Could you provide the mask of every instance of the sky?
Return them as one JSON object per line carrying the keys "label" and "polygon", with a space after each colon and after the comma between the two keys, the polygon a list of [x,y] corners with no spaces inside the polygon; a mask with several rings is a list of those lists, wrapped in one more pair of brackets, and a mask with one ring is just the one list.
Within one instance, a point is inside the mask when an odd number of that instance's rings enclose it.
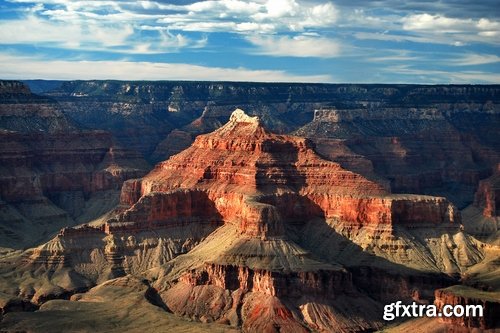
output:
{"label": "sky", "polygon": [[304,0],[180,0],[176,1],[44,0],[0,0],[0,79],[65,79],[180,80],[338,83],[500,84],[500,3],[496,0],[371,0],[344,0],[326,1]]}

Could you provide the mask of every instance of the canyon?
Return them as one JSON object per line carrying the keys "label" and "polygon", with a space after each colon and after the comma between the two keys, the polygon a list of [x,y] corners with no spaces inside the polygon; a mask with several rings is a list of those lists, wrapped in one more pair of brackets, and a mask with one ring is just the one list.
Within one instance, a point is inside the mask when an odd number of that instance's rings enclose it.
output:
{"label": "canyon", "polygon": [[[0,247],[0,306],[2,331],[30,330],[47,331],[46,320],[61,311],[74,317],[74,329],[92,330],[83,315],[91,313],[115,322],[122,311],[133,313],[133,318],[154,318],[155,324],[142,324],[154,331],[166,326],[186,331],[305,332],[351,332],[374,331],[388,327],[382,318],[383,305],[395,301],[443,304],[483,304],[487,315],[481,320],[433,320],[436,329],[499,330],[496,318],[500,301],[498,190],[500,102],[499,86],[309,85],[303,84],[83,81],[57,82],[31,81],[26,82],[0,81],[1,173]],[[392,331],[404,331],[422,324],[416,320],[390,326]],[[125,319],[124,330],[137,330],[137,324]],[[96,327],[113,331],[104,321],[96,321]],[[134,302],[142,304],[141,312],[132,312]]]}

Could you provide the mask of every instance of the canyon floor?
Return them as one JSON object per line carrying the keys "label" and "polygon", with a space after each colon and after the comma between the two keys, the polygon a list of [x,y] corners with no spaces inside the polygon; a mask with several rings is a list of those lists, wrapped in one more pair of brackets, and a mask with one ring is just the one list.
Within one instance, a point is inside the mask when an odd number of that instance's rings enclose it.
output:
{"label": "canyon floor", "polygon": [[[500,332],[500,139],[500,86],[337,85],[89,81],[47,82],[0,81],[0,320],[0,332],[282,332]],[[383,306],[398,300],[423,304],[483,305],[483,318],[420,318],[383,321]]]}

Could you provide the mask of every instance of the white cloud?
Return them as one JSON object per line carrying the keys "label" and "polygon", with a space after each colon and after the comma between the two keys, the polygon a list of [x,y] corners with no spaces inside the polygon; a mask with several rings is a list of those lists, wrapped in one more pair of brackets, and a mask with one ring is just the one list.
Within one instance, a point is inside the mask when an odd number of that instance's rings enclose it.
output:
{"label": "white cloud", "polygon": [[[295,0],[255,0],[251,1],[231,0],[217,0],[199,1],[185,5],[170,4],[154,1],[106,1],[34,0],[10,0],[33,4],[24,18],[13,20],[0,20],[0,44],[38,44],[46,46],[91,51],[103,51],[128,54],[142,53],[146,54],[176,52],[183,48],[200,48],[207,45],[208,38],[197,40],[180,32],[228,32],[242,34],[263,34],[270,35],[280,32],[298,32],[305,33],[332,26],[337,21],[338,11],[330,1],[321,3]],[[317,38],[315,46],[313,39],[302,37],[277,39],[279,49],[272,53],[266,45],[273,37],[259,41],[253,39],[262,53],[277,55],[284,52],[287,46],[293,47],[290,56],[311,56],[330,57],[338,53],[338,45],[332,40]],[[156,31],[157,35],[145,31]]]}
{"label": "white cloud", "polygon": [[397,53],[399,54],[381,56],[371,57],[366,59],[367,61],[372,62],[372,61],[379,62],[401,62],[399,61],[405,62],[409,62],[409,61],[413,62],[422,60],[422,57],[408,55],[406,51],[401,51]]}
{"label": "white cloud", "polygon": [[409,11],[405,16],[403,12],[389,11],[383,14],[370,12],[363,9],[344,10],[337,23],[339,27],[351,29],[356,38],[362,40],[366,39],[388,41],[424,43],[452,45],[461,47],[466,45],[482,43],[496,45],[500,44],[500,24],[497,20],[484,18],[451,17],[440,14],[422,13],[416,14]]}
{"label": "white cloud", "polygon": [[463,66],[482,65],[487,64],[496,63],[500,62],[500,57],[496,55],[488,54],[467,54],[463,56],[462,56],[458,59],[449,61],[453,64],[459,66]]}
{"label": "white cloud", "polygon": [[401,42],[406,41],[422,43],[429,43],[450,44],[450,45],[454,44],[454,41],[447,38],[445,39],[441,38],[435,39],[437,38],[431,38],[420,36],[416,36],[404,34],[400,34],[372,32],[357,32],[353,34],[357,39],[364,40],[377,40],[386,41]]}
{"label": "white cloud", "polygon": [[500,23],[495,21],[491,21],[491,20],[484,18],[479,19],[479,20],[476,25],[477,27],[478,28],[482,30],[499,30],[500,28]]}
{"label": "white cloud", "polygon": [[450,18],[438,15],[432,15],[425,13],[423,14],[416,14],[407,16],[402,19],[403,27],[404,30],[425,30],[430,31],[451,32],[455,32],[467,30],[474,22],[470,19],[462,19]]}
{"label": "white cloud", "polygon": [[[59,17],[63,20],[49,20],[30,14],[21,19],[0,21],[0,44],[31,44],[48,46],[67,49],[73,49],[89,51],[98,51],[115,52],[127,54],[133,54],[140,53],[144,54],[177,52],[180,48],[200,48],[206,46],[208,39],[204,37],[198,40],[190,38],[180,33],[170,33],[166,27],[154,26],[139,26],[128,23],[105,22],[92,19],[82,19],[76,15],[73,19],[65,12]],[[151,30],[158,31],[156,37],[141,38],[135,33],[140,30]]]}
{"label": "white cloud", "polygon": [[307,36],[297,36],[292,38],[287,36],[270,36],[254,35],[246,37],[248,38],[246,39],[258,48],[256,53],[265,55],[276,56],[307,57],[332,58],[337,56],[340,54],[341,50],[340,44],[336,41],[328,38]]}
{"label": "white cloud", "polygon": [[500,83],[500,74],[478,71],[466,71],[458,72],[454,71],[436,70],[413,68],[408,65],[399,65],[397,66],[390,66],[385,68],[384,71],[389,72],[396,75],[412,77],[412,82],[431,83],[465,84],[473,82],[479,83],[498,84]]}
{"label": "white cloud", "polygon": [[291,17],[296,16],[300,8],[298,3],[294,0],[268,0],[264,6],[265,10],[263,12],[257,13],[252,17],[259,21],[269,19],[278,19],[284,17]]}
{"label": "white cloud", "polygon": [[484,42],[498,44],[499,42],[495,37],[500,36],[500,22],[494,21],[484,18],[477,20],[466,18],[451,18],[440,15],[433,15],[425,13],[423,14],[415,14],[406,16],[401,19],[403,29],[409,31],[426,34],[428,36],[432,36],[447,35],[452,36],[460,42]]}
{"label": "white cloud", "polygon": [[329,27],[337,21],[338,11],[331,2],[320,4],[312,4],[308,2],[299,2],[295,0],[242,1],[234,0],[215,0],[213,1],[201,1],[185,6],[177,6],[175,13],[166,13],[157,22],[161,24],[166,24],[172,29],[187,31],[201,31],[206,32],[221,31],[245,33],[249,31],[260,33],[299,31],[310,28]]}
{"label": "white cloud", "polygon": [[217,1],[201,1],[197,2],[184,6],[177,6],[176,9],[182,11],[190,12],[203,13],[215,11],[222,11],[228,15],[241,14],[252,14],[260,11],[261,5],[255,2],[242,1],[236,0],[219,0]]}
{"label": "white cloud", "polygon": [[109,79],[132,80],[188,80],[221,81],[278,82],[333,82],[332,76],[327,75],[294,75],[283,71],[267,70],[254,70],[243,68],[208,67],[188,64],[145,62],[115,61],[81,61],[45,60],[6,54],[0,54],[0,70],[3,79],[24,79],[35,78],[68,80],[73,79]]}
{"label": "white cloud", "polygon": [[44,20],[32,15],[23,19],[3,21],[0,21],[0,44],[23,44],[52,43],[64,47],[69,47],[80,46],[86,43],[96,45],[111,47],[125,44],[126,40],[133,32],[132,26],[127,24],[117,26],[113,25],[99,25],[89,21],[85,24],[78,22],[71,24],[65,22]]}
{"label": "white cloud", "polygon": [[317,5],[307,10],[306,21],[305,19],[304,26],[307,27],[326,27],[331,25],[337,21],[338,17],[338,11],[330,1],[328,3]]}

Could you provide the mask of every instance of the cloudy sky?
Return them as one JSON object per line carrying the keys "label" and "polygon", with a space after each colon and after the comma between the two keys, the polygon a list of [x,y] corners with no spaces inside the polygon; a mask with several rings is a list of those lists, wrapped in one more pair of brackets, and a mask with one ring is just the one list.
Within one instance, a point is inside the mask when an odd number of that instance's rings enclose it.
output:
{"label": "cloudy sky", "polygon": [[326,1],[304,0],[212,0],[144,1],[0,0],[0,78],[91,79],[276,81],[367,83],[500,83],[500,6],[497,0],[422,0],[418,1],[382,0],[342,0]]}

